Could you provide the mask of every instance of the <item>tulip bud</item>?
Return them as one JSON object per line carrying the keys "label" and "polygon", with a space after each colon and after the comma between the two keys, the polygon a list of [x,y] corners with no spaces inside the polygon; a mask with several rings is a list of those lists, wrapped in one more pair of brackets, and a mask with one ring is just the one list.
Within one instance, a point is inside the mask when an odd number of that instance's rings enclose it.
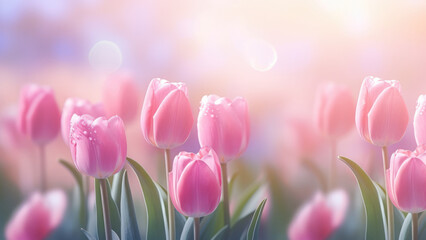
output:
{"label": "tulip bud", "polygon": [[50,87],[41,87],[33,84],[25,86],[21,91],[20,98],[18,121],[18,125],[20,130],[24,135],[28,135],[33,141],[40,145],[43,145],[53,140],[60,130],[60,111],[55,99],[53,91]]}
{"label": "tulip bud", "polygon": [[248,108],[246,100],[240,97],[236,98],[232,101],[227,98],[221,98],[215,95],[209,95],[202,98],[200,110],[198,117],[198,136],[201,147],[212,147],[218,155],[221,162],[226,162],[234,159],[240,156],[245,150],[248,144],[250,132],[250,125],[249,121]]}
{"label": "tulip bud", "polygon": [[127,146],[124,125],[121,119],[117,116],[111,117],[108,121],[105,117],[94,118],[89,115],[83,115],[81,116],[74,114],[71,119],[71,123],[69,143],[72,157],[75,165],[80,172],[87,175],[100,179],[106,178],[116,173],[122,169],[125,163],[127,154]]}
{"label": "tulip bud", "polygon": [[66,208],[67,202],[66,194],[61,190],[53,190],[43,195],[39,193],[34,193],[27,201],[23,203],[13,215],[6,227],[5,231],[6,239],[12,240],[37,239],[35,240],[47,239],[48,235],[61,223]]}
{"label": "tulip bud", "polygon": [[108,117],[112,116],[117,115],[126,123],[132,121],[137,114],[139,106],[139,94],[138,87],[130,75],[120,74],[122,75],[115,74],[105,81],[105,84],[103,90],[103,101],[106,113]]}
{"label": "tulip bud", "polygon": [[378,78],[368,77],[364,79],[361,87],[356,110],[356,125],[361,136],[367,141],[375,145],[382,147],[398,142],[403,136],[407,128],[409,117],[405,103],[400,92],[400,85],[398,81],[394,80],[382,80]]}
{"label": "tulip bud", "polygon": [[315,103],[315,122],[319,131],[329,138],[337,138],[341,137],[350,131],[354,125],[355,109],[355,103],[349,89],[345,86],[332,83],[322,85],[318,90]]}
{"label": "tulip bud", "polygon": [[426,145],[417,147],[416,151],[412,152],[405,150],[398,150],[392,154],[390,161],[390,168],[386,171],[387,189],[389,197],[394,205],[399,209],[406,212],[417,213],[426,210],[426,153],[425,151]]}
{"label": "tulip bud", "polygon": [[414,117],[414,131],[416,142],[418,146],[426,144],[426,112],[425,114],[426,108],[426,95],[420,95],[417,102],[416,111]]}
{"label": "tulip bud", "polygon": [[345,191],[341,190],[335,190],[324,197],[322,193],[318,192],[314,197],[314,198],[300,208],[297,212],[289,226],[288,235],[290,240],[305,240],[309,239],[324,240],[328,238],[342,223],[345,217],[348,204],[348,197]]}
{"label": "tulip bud", "polygon": [[170,197],[176,209],[185,216],[196,217],[202,217],[211,213],[215,210],[219,203],[221,195],[221,186],[222,188],[220,163],[218,157],[212,148],[202,148],[197,154],[185,152],[181,152],[175,157],[172,170],[169,174],[169,187]]}
{"label": "tulip bud", "polygon": [[183,144],[187,139],[190,133],[193,123],[193,117],[190,103],[188,99],[187,88],[183,83],[178,83],[168,82],[167,80],[156,78],[151,81],[148,87],[143,105],[141,117],[141,129],[146,141],[155,146],[162,149],[171,149]]}
{"label": "tulip bud", "polygon": [[71,117],[75,114],[80,115],[87,114],[92,116],[96,118],[98,117],[105,116],[105,112],[101,103],[96,104],[92,104],[88,101],[83,99],[73,98],[68,98],[65,103],[62,111],[61,122],[61,126],[62,136],[66,144],[70,143],[69,142],[70,123]]}

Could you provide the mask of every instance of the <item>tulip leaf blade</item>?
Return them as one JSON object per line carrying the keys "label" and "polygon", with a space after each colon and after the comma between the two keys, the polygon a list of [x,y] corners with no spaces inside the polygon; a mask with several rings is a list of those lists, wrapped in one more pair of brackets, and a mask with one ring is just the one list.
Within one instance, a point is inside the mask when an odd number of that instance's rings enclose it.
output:
{"label": "tulip leaf blade", "polygon": [[121,205],[122,189],[123,183],[122,185],[123,179],[123,177],[125,170],[123,169],[113,176],[113,180],[111,185],[111,195],[118,208],[119,211],[121,211]]}
{"label": "tulip leaf blade", "polygon": [[79,191],[79,215],[80,225],[86,227],[87,221],[87,215],[86,210],[87,212],[86,198],[83,183],[83,178],[79,171],[70,163],[69,162],[62,159],[59,159],[60,164],[64,166],[73,176],[77,183]]}
{"label": "tulip leaf blade", "polygon": [[230,239],[244,239],[247,234],[248,228],[254,215],[255,210],[253,210],[253,211],[241,218],[234,224],[231,227],[229,238]]}
{"label": "tulip leaf blade", "polygon": [[[102,201],[101,195],[100,184],[99,179],[95,179],[95,183],[96,213],[97,231],[98,235],[98,239],[105,239],[105,228],[103,216]],[[111,196],[111,191],[110,186],[108,181],[106,181],[108,202],[110,214],[111,226],[112,230],[116,232],[121,232],[121,224],[120,215],[117,207]]]}
{"label": "tulip leaf blade", "polygon": [[165,220],[163,214],[158,214],[163,211],[161,204],[161,196],[159,191],[155,183],[148,174],[143,167],[133,160],[129,158],[126,159],[134,171],[139,181],[143,194],[146,208],[147,212],[147,226],[146,239],[166,239],[166,235],[167,229],[166,230]]}
{"label": "tulip leaf blade", "polygon": [[[133,240],[133,239],[137,240],[141,239],[137,222],[134,205],[128,180],[127,172],[123,171],[122,183],[121,192],[121,224],[122,222],[121,231],[121,240]],[[117,178],[113,181],[118,180]]]}
{"label": "tulip leaf blade", "polygon": [[211,240],[220,240],[224,239],[224,236],[228,229],[228,228],[229,227],[225,226],[217,232],[216,235],[213,236]]}
{"label": "tulip leaf blade", "polygon": [[408,214],[406,218],[405,218],[401,228],[399,236],[399,240],[411,239],[411,234],[409,230],[412,222],[412,215],[410,214]]}
{"label": "tulip leaf blade", "polygon": [[81,229],[81,230],[85,236],[88,240],[98,240],[97,238],[93,236],[86,230],[82,228]]}
{"label": "tulip leaf blade", "polygon": [[347,165],[351,169],[357,180],[362,196],[364,204],[366,215],[366,232],[365,239],[385,239],[385,228],[383,223],[383,219],[381,211],[380,201],[381,201],[379,194],[376,187],[371,179],[365,172],[361,167],[351,160],[343,156],[339,156],[339,159]]}
{"label": "tulip leaf blade", "polygon": [[[249,201],[250,201],[255,194],[260,188],[261,187],[261,183],[259,182],[257,182],[249,188],[240,200],[237,206],[231,219],[231,225],[235,223],[242,215],[246,209]],[[252,209],[254,209],[254,206],[252,206]]]}
{"label": "tulip leaf blade", "polygon": [[186,221],[181,233],[180,240],[186,240],[193,239],[193,230],[194,218],[190,217],[186,220]]}
{"label": "tulip leaf blade", "polygon": [[254,214],[248,229],[247,238],[247,240],[250,240],[257,239],[258,234],[258,230],[260,226],[259,220],[260,220],[262,213],[266,203],[267,199],[264,199],[259,205]]}
{"label": "tulip leaf blade", "polygon": [[201,231],[200,229],[201,234],[200,238],[203,239],[207,239],[209,240],[214,236],[222,229],[225,224],[224,223],[223,201],[221,201],[215,211],[201,220],[200,225]]}

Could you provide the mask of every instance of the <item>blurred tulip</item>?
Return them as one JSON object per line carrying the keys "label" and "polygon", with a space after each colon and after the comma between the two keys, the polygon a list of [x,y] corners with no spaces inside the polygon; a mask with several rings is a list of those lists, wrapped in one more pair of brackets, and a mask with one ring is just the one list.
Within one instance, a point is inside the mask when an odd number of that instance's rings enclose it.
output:
{"label": "blurred tulip", "polygon": [[425,153],[426,145],[418,147],[414,152],[403,150],[398,150],[392,154],[390,162],[390,168],[386,171],[387,189],[391,201],[396,207],[405,212],[418,213],[426,210],[426,151]]}
{"label": "blurred tulip", "polygon": [[105,81],[103,91],[103,101],[106,113],[108,117],[112,116],[117,115],[126,123],[132,121],[136,116],[139,109],[139,99],[140,101],[138,86],[130,75],[124,74],[115,74]]}
{"label": "blurred tulip", "polygon": [[322,84],[317,91],[316,99],[314,109],[314,117],[317,128],[326,136],[334,139],[341,137],[349,132],[354,125],[355,109],[355,103],[349,88],[345,86],[332,83]]}
{"label": "blurred tulip", "polygon": [[89,115],[83,115],[81,116],[74,114],[71,119],[71,124],[69,144],[73,160],[75,165],[79,171],[87,175],[100,179],[106,178],[116,173],[122,169],[125,163],[127,154],[127,146],[124,125],[120,117],[116,116],[112,117],[108,120],[104,117],[94,118]]}
{"label": "blurred tulip", "polygon": [[313,199],[301,207],[293,218],[293,219],[289,226],[288,235],[290,240],[323,240],[328,238],[342,223],[345,217],[349,200],[345,191],[341,190],[335,190],[324,197],[322,193],[318,192]]}
{"label": "blurred tulip", "polygon": [[53,91],[50,87],[43,87],[33,84],[25,86],[21,91],[19,110],[18,123],[20,131],[24,134],[29,136],[33,141],[39,145],[44,145],[54,139],[60,130],[60,111],[55,99]]}
{"label": "blurred tulip", "polygon": [[371,76],[364,79],[361,87],[356,110],[356,125],[361,136],[367,141],[375,145],[382,147],[398,142],[403,136],[407,128],[409,117],[405,103],[400,92],[400,85],[398,81],[394,80],[382,80]]}
{"label": "blurred tulip", "polygon": [[184,83],[174,83],[163,79],[155,78],[149,84],[143,105],[141,117],[141,128],[146,141],[159,148],[164,149],[171,149],[183,144],[187,139],[190,133],[193,123],[193,117],[190,103],[188,99],[187,89]]}
{"label": "blurred tulip", "polygon": [[30,198],[20,206],[18,210],[14,213],[5,230],[6,240],[41,240],[46,239],[51,232],[61,223],[67,204],[66,194],[61,190],[54,190],[44,194],[36,193],[32,194]]}
{"label": "blurred tulip", "polygon": [[219,203],[221,195],[221,185],[222,187],[220,164],[218,157],[212,148],[201,148],[197,154],[185,152],[181,152],[174,158],[173,169],[169,174],[169,190],[172,201],[177,210],[184,215],[197,218],[205,216],[211,213],[215,210]]}
{"label": "blurred tulip", "polygon": [[61,126],[62,136],[64,140],[67,145],[69,144],[70,122],[73,115],[75,114],[80,115],[87,114],[92,116],[96,118],[98,117],[105,116],[105,112],[102,104],[100,103],[96,104],[92,104],[88,101],[84,99],[72,98],[68,98],[65,102],[62,112],[61,121]]}
{"label": "blurred tulip", "polygon": [[417,102],[416,111],[414,117],[414,133],[417,145],[422,145],[426,144],[426,112],[425,114],[426,108],[426,95],[420,95]]}
{"label": "blurred tulip", "polygon": [[248,144],[250,133],[250,128],[248,108],[246,100],[240,97],[231,100],[227,98],[221,98],[215,95],[209,95],[202,98],[200,110],[198,117],[198,136],[201,147],[211,147],[215,150],[219,157],[221,162],[227,162],[240,156],[245,150]]}

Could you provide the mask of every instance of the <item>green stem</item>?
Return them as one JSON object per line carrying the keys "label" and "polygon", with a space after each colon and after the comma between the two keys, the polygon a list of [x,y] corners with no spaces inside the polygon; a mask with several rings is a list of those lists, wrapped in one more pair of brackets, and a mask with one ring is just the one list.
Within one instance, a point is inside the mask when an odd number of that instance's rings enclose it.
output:
{"label": "green stem", "polygon": [[46,178],[46,162],[45,147],[44,145],[40,145],[39,147],[40,151],[40,184],[41,192],[45,192],[46,190],[47,183]]}
{"label": "green stem", "polygon": [[412,213],[412,240],[417,240],[418,238],[418,213]]}
{"label": "green stem", "polygon": [[110,218],[109,205],[107,191],[106,179],[99,179],[99,181],[101,189],[101,197],[102,201],[103,215],[104,220],[105,234],[106,240],[112,240],[112,232]]}
{"label": "green stem", "polygon": [[199,240],[200,238],[200,218],[196,217],[194,219],[194,240]]}
{"label": "green stem", "polygon": [[[394,218],[393,205],[391,201],[390,200],[388,193],[386,193],[387,210],[388,222],[387,220],[388,228],[388,240],[394,240]],[[385,182],[384,186],[386,190],[387,189],[386,176],[386,172],[389,167],[388,152],[387,147],[385,146],[383,147],[382,148],[383,163],[384,171],[384,176]]]}
{"label": "green stem", "polygon": [[171,200],[169,193],[170,192],[170,188],[169,184],[168,177],[170,170],[172,170],[172,162],[170,158],[170,152],[169,148],[164,150],[165,158],[166,178],[167,191],[168,207],[168,213],[169,219],[168,217],[169,231],[169,240],[175,240],[175,220],[174,207]]}
{"label": "green stem", "polygon": [[227,164],[225,163],[221,163],[222,181],[222,190],[223,198],[224,214],[224,218],[225,226],[228,226],[228,229],[230,229],[230,220],[229,201],[228,183],[227,168]]}

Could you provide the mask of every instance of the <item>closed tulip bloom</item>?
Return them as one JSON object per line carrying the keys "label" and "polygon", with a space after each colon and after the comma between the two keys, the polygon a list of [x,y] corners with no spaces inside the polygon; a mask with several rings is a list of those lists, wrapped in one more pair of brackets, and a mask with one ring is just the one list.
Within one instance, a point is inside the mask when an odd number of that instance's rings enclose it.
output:
{"label": "closed tulip bloom", "polygon": [[345,217],[348,204],[348,197],[345,191],[341,190],[336,190],[325,196],[319,192],[307,203],[300,208],[297,212],[289,226],[288,235],[290,240],[323,240],[328,238],[342,223]]}
{"label": "closed tulip bloom", "polygon": [[72,98],[68,98],[65,102],[62,112],[61,121],[61,126],[62,136],[66,144],[70,143],[69,142],[70,125],[71,117],[75,114],[80,115],[87,114],[92,116],[96,118],[97,117],[105,116],[105,112],[102,104],[100,103],[96,104],[92,104],[88,101],[84,99]]}
{"label": "closed tulip bloom", "polygon": [[426,112],[425,114],[426,108],[426,95],[420,95],[417,102],[416,111],[414,117],[414,128],[415,138],[418,146],[426,144]]}
{"label": "closed tulip bloom", "polygon": [[321,86],[320,87],[317,92],[314,111],[314,119],[317,127],[321,133],[330,138],[337,138],[341,137],[350,131],[354,125],[355,109],[355,102],[349,89],[345,86],[332,83],[328,83]]}
{"label": "closed tulip bloom", "polygon": [[181,152],[175,158],[173,164],[173,169],[169,174],[169,186],[170,196],[175,207],[179,212],[186,216],[193,217],[202,217],[211,213],[215,210],[219,203],[221,195],[221,185],[222,187],[220,164],[218,157],[212,148],[201,148],[197,154],[185,152]]}
{"label": "closed tulip bloom", "polygon": [[17,209],[5,229],[6,240],[40,240],[47,239],[48,235],[61,223],[66,208],[67,202],[66,194],[61,190],[53,190],[43,195],[37,192],[31,195],[32,196]]}
{"label": "closed tulip bloom", "polygon": [[193,117],[187,91],[186,84],[170,82],[163,79],[155,78],[149,84],[143,105],[141,116],[141,127],[143,135],[147,142],[161,149],[171,149],[181,145],[186,141],[190,133],[193,123]]}
{"label": "closed tulip bloom", "polygon": [[139,102],[140,100],[138,87],[136,83],[130,75],[124,74],[115,74],[105,81],[105,84],[103,90],[103,101],[106,113],[108,117],[112,116],[117,115],[126,123],[132,121],[137,115],[139,108]]}
{"label": "closed tulip bloom", "polygon": [[215,150],[219,157],[221,162],[227,162],[240,156],[245,150],[248,144],[250,133],[250,127],[248,109],[247,103],[245,99],[238,97],[231,101],[229,98],[221,98],[215,95],[209,95],[202,98],[200,110],[198,117],[198,136],[201,147],[211,147]]}
{"label": "closed tulip bloom", "polygon": [[398,150],[392,154],[390,162],[390,168],[386,171],[387,187],[387,191],[392,202],[396,207],[405,212],[418,213],[426,210],[426,154],[425,149],[426,145],[418,147],[414,152],[412,152],[405,150]]}
{"label": "closed tulip bloom", "polygon": [[382,147],[398,142],[403,136],[407,128],[409,117],[405,103],[400,92],[400,85],[398,81],[394,80],[382,80],[378,78],[370,77],[364,79],[361,87],[356,110],[356,125],[361,136],[367,141],[375,145]]}
{"label": "closed tulip bloom", "polygon": [[57,135],[60,129],[60,111],[55,99],[53,91],[50,87],[43,87],[32,84],[26,86],[21,90],[19,107],[18,124],[20,130],[23,134],[29,136],[36,144],[43,145],[53,140]]}
{"label": "closed tulip bloom", "polygon": [[108,121],[105,117],[94,118],[89,115],[83,115],[81,116],[74,114],[71,120],[71,124],[69,144],[74,164],[81,173],[100,179],[106,178],[116,173],[122,169],[125,163],[127,154],[127,145],[123,121],[117,116],[111,117]]}

